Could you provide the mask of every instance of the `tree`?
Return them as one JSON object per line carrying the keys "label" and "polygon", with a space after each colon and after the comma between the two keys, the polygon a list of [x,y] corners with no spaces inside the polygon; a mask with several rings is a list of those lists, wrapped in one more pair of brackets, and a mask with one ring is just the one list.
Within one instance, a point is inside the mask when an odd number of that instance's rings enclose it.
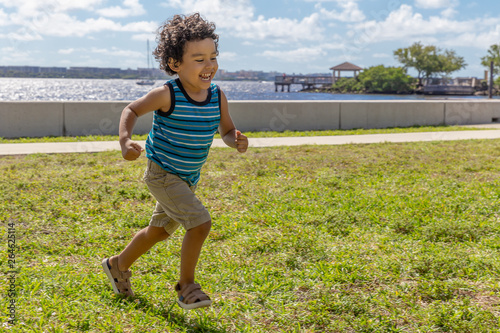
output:
{"label": "tree", "polygon": [[417,71],[418,75],[419,82],[421,82],[422,76],[424,73],[428,78],[428,74],[433,72],[432,63],[432,59],[436,53],[436,46],[423,46],[420,41],[407,48],[401,48],[393,52],[395,56],[399,62],[403,64],[403,68],[406,70],[409,68],[413,68]]}
{"label": "tree", "polygon": [[481,64],[489,69],[491,63],[493,60],[494,66],[493,74],[496,75],[500,74],[500,44],[493,44],[495,45],[491,45],[487,56],[481,58]]}
{"label": "tree", "polygon": [[463,57],[457,56],[455,51],[451,50],[445,50],[443,54],[437,56],[439,57],[438,61],[441,72],[445,74],[445,76],[449,76],[453,72],[461,70],[467,66]]}
{"label": "tree", "polygon": [[409,93],[413,91],[412,87],[413,79],[411,76],[407,75],[405,69],[398,67],[386,67],[382,65],[378,65],[364,70],[358,77],[360,83],[366,92],[381,93]]}
{"label": "tree", "polygon": [[420,41],[407,48],[401,48],[393,52],[397,60],[404,65],[404,69],[413,68],[418,72],[419,83],[421,83],[422,78],[428,78],[434,75],[440,74],[449,75],[454,72],[464,68],[467,66],[463,57],[457,56],[455,51],[451,50],[442,50],[432,45],[424,46]]}

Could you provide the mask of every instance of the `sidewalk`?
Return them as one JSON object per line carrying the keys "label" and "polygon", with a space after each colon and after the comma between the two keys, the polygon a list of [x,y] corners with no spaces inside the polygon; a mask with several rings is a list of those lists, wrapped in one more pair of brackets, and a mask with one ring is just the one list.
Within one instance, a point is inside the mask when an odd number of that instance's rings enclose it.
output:
{"label": "sidewalk", "polygon": [[[297,146],[302,145],[334,145],[357,144],[366,144],[390,142],[392,143],[409,142],[448,141],[480,139],[500,139],[500,125],[495,124],[483,126],[495,128],[491,130],[459,131],[453,132],[426,132],[414,133],[380,134],[354,135],[338,136],[296,137],[267,138],[249,138],[249,147]],[[24,155],[38,153],[88,153],[115,150],[121,150],[118,141],[103,141],[101,142],[72,142],[50,143],[30,143],[8,144],[0,144],[0,156],[11,155]],[[227,147],[221,139],[215,139],[213,143],[212,147]],[[144,147],[144,141],[139,143]],[[476,125],[473,127],[482,127]]]}

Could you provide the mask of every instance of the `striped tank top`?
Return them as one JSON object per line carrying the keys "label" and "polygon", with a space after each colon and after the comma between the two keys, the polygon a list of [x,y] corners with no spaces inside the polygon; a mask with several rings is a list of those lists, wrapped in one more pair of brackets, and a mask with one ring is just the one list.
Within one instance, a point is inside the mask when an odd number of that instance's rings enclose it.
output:
{"label": "striped tank top", "polygon": [[168,172],[177,175],[191,186],[196,185],[200,178],[200,171],[206,160],[216,132],[220,122],[220,88],[212,83],[205,101],[199,102],[192,100],[184,89],[179,79],[174,79],[165,83],[169,88],[171,96],[171,107],[166,113],[160,110],[154,111],[152,128],[146,141],[146,156]]}

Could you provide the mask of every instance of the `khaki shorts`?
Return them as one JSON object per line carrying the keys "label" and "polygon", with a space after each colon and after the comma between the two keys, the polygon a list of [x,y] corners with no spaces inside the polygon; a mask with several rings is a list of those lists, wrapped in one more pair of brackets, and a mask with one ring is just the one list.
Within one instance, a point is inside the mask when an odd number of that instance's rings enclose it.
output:
{"label": "khaki shorts", "polygon": [[154,162],[148,159],[147,169],[144,174],[144,179],[151,193],[157,201],[155,209],[150,222],[150,226],[163,227],[170,236],[175,232],[177,228],[181,225],[187,230],[194,228],[211,220],[210,215],[208,211],[194,193],[197,186],[190,186],[184,181],[177,176],[166,171]]}

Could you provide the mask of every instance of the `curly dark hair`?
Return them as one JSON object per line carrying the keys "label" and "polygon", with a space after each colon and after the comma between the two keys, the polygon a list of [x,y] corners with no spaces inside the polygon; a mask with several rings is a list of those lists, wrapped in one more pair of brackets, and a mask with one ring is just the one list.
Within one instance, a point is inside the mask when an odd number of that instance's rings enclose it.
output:
{"label": "curly dark hair", "polygon": [[168,65],[170,59],[181,64],[186,42],[191,41],[197,41],[209,38],[213,38],[215,44],[217,55],[218,53],[218,45],[219,37],[215,32],[215,23],[204,20],[198,12],[189,16],[181,15],[176,15],[158,28],[157,35],[157,46],[153,53],[156,59],[160,64],[160,69],[165,71],[170,75],[176,74]]}

